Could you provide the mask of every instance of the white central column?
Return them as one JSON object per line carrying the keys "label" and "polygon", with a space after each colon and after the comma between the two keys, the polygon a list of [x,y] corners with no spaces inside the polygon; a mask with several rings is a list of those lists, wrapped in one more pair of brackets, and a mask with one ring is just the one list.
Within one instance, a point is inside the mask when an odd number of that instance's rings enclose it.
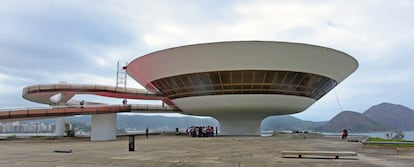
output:
{"label": "white central column", "polygon": [[64,117],[58,117],[57,119],[56,117],[55,130],[55,136],[64,136],[65,126],[65,122]]}
{"label": "white central column", "polygon": [[213,117],[217,119],[219,121],[220,125],[219,131],[220,131],[219,135],[227,135],[256,136],[260,136],[261,132],[261,121],[266,117],[262,115],[251,114],[241,113],[231,113],[233,114],[219,115],[214,115]]}
{"label": "white central column", "polygon": [[92,115],[91,137],[91,141],[101,141],[116,140],[116,127],[117,115],[118,114],[115,113],[111,114],[100,114]]}

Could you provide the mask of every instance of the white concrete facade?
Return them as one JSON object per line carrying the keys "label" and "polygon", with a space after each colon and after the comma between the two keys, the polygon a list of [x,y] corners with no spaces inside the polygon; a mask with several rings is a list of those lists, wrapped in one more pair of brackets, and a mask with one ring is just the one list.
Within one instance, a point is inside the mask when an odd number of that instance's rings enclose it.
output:
{"label": "white concrete facade", "polygon": [[65,126],[65,122],[64,117],[60,117],[56,118],[55,134],[57,136],[64,136]]}
{"label": "white concrete facade", "polygon": [[232,135],[249,136],[257,136],[261,134],[261,123],[263,119],[267,117],[268,116],[254,113],[238,112],[234,114],[216,114],[212,116],[218,120],[220,124],[219,135],[224,136]]}
{"label": "white concrete facade", "polygon": [[261,94],[247,94],[243,95],[237,94],[229,94],[225,95],[221,95],[185,97],[186,98],[178,98],[173,100],[174,104],[180,107],[184,114],[188,114],[209,116],[213,116],[216,114],[228,113],[229,114],[236,114],[242,112],[252,112],[256,114],[267,115],[273,115],[275,111],[281,114],[289,114],[302,111],[309,107],[309,106],[315,102],[315,100],[311,98],[298,96],[281,95]]}
{"label": "white concrete facade", "polygon": [[92,115],[92,119],[91,136],[91,141],[103,141],[116,140],[116,130],[117,114],[115,113],[113,114],[98,114]]}
{"label": "white concrete facade", "polygon": [[310,73],[328,77],[333,79],[339,83],[357,69],[358,65],[357,61],[349,55],[340,51],[324,47],[313,45],[296,43],[280,42],[258,41],[237,41],[233,42],[221,42],[191,45],[167,49],[151,53],[140,57],[131,62],[127,67],[127,72],[131,77],[144,86],[155,80],[166,77],[184,74],[211,71],[242,70],[275,70],[292,71]]}

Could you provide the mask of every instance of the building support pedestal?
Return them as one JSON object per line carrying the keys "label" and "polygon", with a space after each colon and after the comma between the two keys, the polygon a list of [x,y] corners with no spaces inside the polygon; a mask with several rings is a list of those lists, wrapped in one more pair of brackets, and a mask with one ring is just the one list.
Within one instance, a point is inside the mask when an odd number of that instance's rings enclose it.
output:
{"label": "building support pedestal", "polygon": [[56,117],[55,130],[55,136],[64,136],[65,128],[65,122],[64,117],[58,117],[57,119]]}
{"label": "building support pedestal", "polygon": [[221,115],[214,115],[213,117],[217,119],[219,121],[220,125],[219,131],[219,135],[230,136],[234,135],[235,136],[260,136],[261,132],[261,124],[262,120],[267,116],[256,114],[234,113],[235,114]]}
{"label": "building support pedestal", "polygon": [[116,127],[117,115],[118,114],[115,113],[111,114],[100,114],[92,115],[91,137],[91,141],[103,141],[116,140]]}

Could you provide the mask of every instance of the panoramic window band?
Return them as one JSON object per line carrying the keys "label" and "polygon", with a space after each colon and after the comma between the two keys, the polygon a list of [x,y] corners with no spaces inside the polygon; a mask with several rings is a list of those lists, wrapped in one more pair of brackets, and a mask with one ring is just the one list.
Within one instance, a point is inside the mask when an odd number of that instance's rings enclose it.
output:
{"label": "panoramic window band", "polygon": [[162,94],[170,99],[195,96],[215,95],[234,94],[276,94],[300,96],[312,98],[317,100],[328,92],[337,85],[337,82],[332,79],[319,75],[308,73],[288,71],[249,70],[240,70],[236,71],[218,71],[186,74],[163,78],[151,82]]}

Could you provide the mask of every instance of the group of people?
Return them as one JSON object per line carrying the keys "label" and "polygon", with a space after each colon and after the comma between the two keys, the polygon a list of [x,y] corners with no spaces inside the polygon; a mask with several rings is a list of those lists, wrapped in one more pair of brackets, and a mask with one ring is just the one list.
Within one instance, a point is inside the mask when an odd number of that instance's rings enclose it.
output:
{"label": "group of people", "polygon": [[186,133],[188,136],[195,137],[212,137],[217,136],[217,127],[215,128],[212,126],[192,126],[186,129]]}

